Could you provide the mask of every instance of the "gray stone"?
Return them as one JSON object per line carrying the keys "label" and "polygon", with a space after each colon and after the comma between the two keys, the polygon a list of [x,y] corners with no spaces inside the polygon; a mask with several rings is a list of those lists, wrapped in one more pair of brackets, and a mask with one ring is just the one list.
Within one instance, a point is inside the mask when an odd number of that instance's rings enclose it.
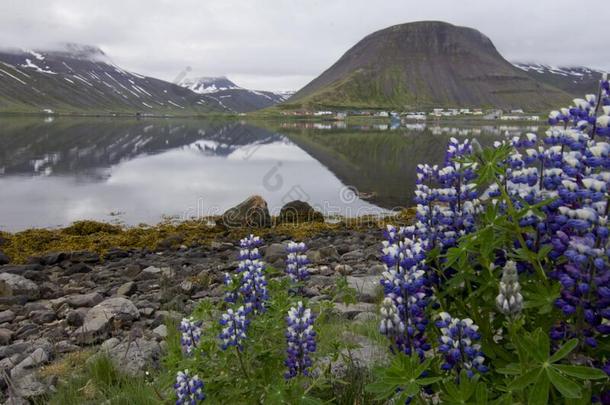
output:
{"label": "gray stone", "polygon": [[50,358],[49,354],[43,347],[39,347],[18,364],[11,370],[11,378],[14,379],[26,374],[27,370],[39,367],[41,365],[48,362]]}
{"label": "gray stone", "polygon": [[31,311],[29,315],[30,319],[34,322],[38,324],[46,324],[54,321],[57,317],[54,311],[47,309],[42,309],[40,310]]}
{"label": "gray stone", "polygon": [[13,385],[14,394],[18,397],[25,398],[31,398],[40,397],[47,393],[47,386],[40,381],[36,375],[37,374],[33,371],[20,377],[12,381]]}
{"label": "gray stone", "polygon": [[356,261],[361,260],[365,257],[364,256],[363,252],[360,250],[355,250],[344,254],[341,256],[341,260],[346,261]]}
{"label": "gray stone", "polygon": [[0,297],[23,296],[27,297],[28,300],[34,300],[38,298],[40,294],[40,290],[36,284],[30,280],[20,275],[7,273],[0,273]]}
{"label": "gray stone", "polygon": [[361,313],[368,312],[374,313],[377,308],[375,304],[369,303],[364,303],[361,302],[353,304],[334,303],[334,311],[344,318],[352,319],[357,315]]}
{"label": "gray stone", "polygon": [[381,276],[384,271],[386,271],[386,267],[382,264],[376,264],[369,267],[368,266],[367,274],[374,275],[378,275],[378,276],[381,280]]}
{"label": "gray stone", "polygon": [[192,291],[194,286],[193,282],[192,282],[188,280],[183,280],[180,285],[180,287],[183,291],[187,293]]}
{"label": "gray stone", "polygon": [[92,293],[71,295],[67,299],[68,304],[72,307],[92,307],[98,304],[103,301],[102,295],[96,292],[92,292]]}
{"label": "gray stone", "polygon": [[335,266],[335,272],[340,274],[343,275],[347,275],[352,274],[353,270],[353,269],[350,265],[346,264],[339,264]]}
{"label": "gray stone", "polygon": [[154,335],[160,338],[166,338],[168,334],[168,331],[166,325],[163,324],[158,326],[152,330],[153,335]]}
{"label": "gray stone", "polygon": [[276,261],[285,257],[286,255],[286,246],[280,243],[273,243],[266,247],[265,250],[264,258],[267,262],[272,263]]}
{"label": "gray stone", "polygon": [[83,325],[84,320],[85,316],[81,311],[76,310],[72,310],[67,313],[66,318],[66,322],[71,326],[78,327],[82,325]]}
{"label": "gray stone", "polygon": [[144,273],[151,274],[159,274],[161,273],[161,269],[157,267],[151,266],[150,266],[141,271]]}
{"label": "gray stone", "polygon": [[380,296],[382,289],[380,283],[380,276],[370,276],[360,277],[348,276],[347,278],[348,286],[356,290],[359,301],[370,302],[377,302]]}
{"label": "gray stone", "polygon": [[378,320],[380,318],[379,317],[376,313],[372,312],[363,312],[356,314],[353,321],[361,323]]}
{"label": "gray stone", "polygon": [[91,267],[84,263],[79,262],[79,263],[72,264],[71,266],[66,269],[65,274],[68,275],[87,273],[91,272],[93,270]]}
{"label": "gray stone", "polygon": [[228,210],[216,221],[216,226],[227,229],[234,228],[258,228],[269,227],[271,224],[271,218],[269,212],[267,202],[261,197],[257,195],[250,197],[236,206]]}
{"label": "gray stone", "polygon": [[118,369],[132,375],[137,375],[142,373],[148,369],[154,369],[158,368],[160,359],[162,354],[162,350],[160,344],[154,340],[149,340],[142,338],[131,341],[125,341],[115,346],[108,351],[108,355]]}
{"label": "gray stone", "polygon": [[13,333],[11,330],[4,328],[0,328],[0,345],[5,346],[10,344],[12,340]]}
{"label": "gray stone", "polygon": [[91,344],[103,339],[109,334],[111,327],[111,322],[116,321],[122,321],[128,323],[139,318],[140,316],[138,309],[131,301],[123,297],[114,297],[103,301],[89,310],[84,320],[83,325],[73,333],[79,343]]}
{"label": "gray stone", "polygon": [[12,322],[15,318],[15,313],[12,311],[10,310],[0,311],[0,323]]}
{"label": "gray stone", "polygon": [[126,283],[125,283],[118,288],[117,291],[117,295],[129,296],[133,294],[137,289],[137,285],[134,281],[130,281]]}

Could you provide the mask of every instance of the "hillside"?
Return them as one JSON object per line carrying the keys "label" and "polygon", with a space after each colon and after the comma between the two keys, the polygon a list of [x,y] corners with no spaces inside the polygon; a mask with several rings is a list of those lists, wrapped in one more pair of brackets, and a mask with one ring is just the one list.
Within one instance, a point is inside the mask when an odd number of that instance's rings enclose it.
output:
{"label": "hillside", "polygon": [[67,44],[59,50],[47,51],[10,50],[0,51],[0,112],[42,112],[46,110],[63,113],[122,113],[169,114],[173,115],[215,112],[231,112],[215,98],[204,94],[197,94],[180,86],[154,78],[142,76],[125,70],[113,64],[109,57],[100,49],[95,47],[71,44]]}
{"label": "hillside", "polygon": [[425,21],[393,26],[373,33],[363,39],[350,49],[332,66],[290,98],[283,108],[317,107],[356,108],[390,108],[403,109],[431,107],[481,107],[522,108],[530,110],[545,109],[569,100],[570,96],[561,90],[535,80],[525,72],[505,60],[498,52],[489,38],[474,29],[456,26],[443,22]]}
{"label": "hillside", "polygon": [[189,89],[196,93],[205,95],[217,99],[220,104],[230,110],[238,113],[245,112],[249,112],[269,107],[282,102],[286,100],[293,93],[281,93],[266,91],[251,90],[240,87],[225,77],[203,77],[199,78],[187,78],[180,82],[180,85]]}
{"label": "hillside", "polygon": [[559,66],[559,67],[542,64],[532,63],[514,63],[514,65],[524,71],[536,80],[558,88],[576,97],[581,97],[585,94],[594,93],[597,89],[603,72],[595,69],[579,66]]}

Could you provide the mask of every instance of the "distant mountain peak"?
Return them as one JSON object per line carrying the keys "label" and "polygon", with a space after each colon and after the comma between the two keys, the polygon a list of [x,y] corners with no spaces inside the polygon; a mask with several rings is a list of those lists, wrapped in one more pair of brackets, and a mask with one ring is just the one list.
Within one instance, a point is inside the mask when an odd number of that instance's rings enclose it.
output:
{"label": "distant mountain peak", "polygon": [[110,59],[100,47],[84,44],[65,42],[67,43],[62,43],[58,49],[51,49],[51,51],[56,51],[61,53],[65,53],[76,58],[81,59],[100,61]]}
{"label": "distant mountain peak", "polygon": [[180,86],[185,87],[199,94],[210,94],[233,89],[242,89],[225,76],[217,76],[215,77],[206,77],[184,78],[179,84]]}

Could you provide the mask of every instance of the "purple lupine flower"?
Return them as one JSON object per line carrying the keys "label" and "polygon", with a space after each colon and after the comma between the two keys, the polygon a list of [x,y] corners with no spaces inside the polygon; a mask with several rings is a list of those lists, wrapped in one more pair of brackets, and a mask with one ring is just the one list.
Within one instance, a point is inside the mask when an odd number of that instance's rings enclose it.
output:
{"label": "purple lupine flower", "polygon": [[287,356],[285,363],[288,370],[285,374],[285,379],[290,379],[300,375],[308,375],[309,369],[312,365],[311,354],[315,352],[316,348],[315,333],[313,329],[314,317],[310,309],[306,308],[300,300],[295,307],[291,307],[286,318],[287,328],[286,334],[287,350]]}
{"label": "purple lupine flower", "polygon": [[221,317],[219,323],[223,327],[219,337],[221,341],[221,346],[222,350],[226,350],[229,347],[233,346],[241,350],[243,341],[246,339],[246,332],[249,322],[246,317],[246,312],[243,306],[241,306],[235,310],[229,308]]}
{"label": "purple lupine flower", "polygon": [[439,351],[444,354],[444,362],[441,367],[445,370],[456,370],[458,375],[462,370],[466,370],[468,376],[471,377],[477,372],[484,373],[489,369],[483,364],[485,359],[481,349],[480,344],[476,343],[480,338],[478,331],[478,326],[474,324],[472,320],[468,318],[463,319],[453,318],[446,311],[439,314],[440,320],[435,323],[439,327],[441,332]]}
{"label": "purple lupine flower", "polygon": [[201,339],[202,329],[201,330],[202,321],[195,321],[191,318],[183,318],[180,324],[181,339],[180,340],[183,351],[186,355],[191,355],[193,350],[198,346]]}
{"label": "purple lupine flower", "polygon": [[304,254],[307,250],[306,246],[302,241],[301,243],[289,242],[286,249],[287,253],[286,266],[286,272],[292,281],[296,283],[301,283],[309,278],[309,271],[307,267],[309,261],[306,255]]}
{"label": "purple lupine flower", "polygon": [[177,373],[176,380],[174,387],[177,398],[176,405],[195,405],[204,400],[205,399],[205,395],[203,391],[204,387],[203,381],[196,375],[191,377],[188,369]]}

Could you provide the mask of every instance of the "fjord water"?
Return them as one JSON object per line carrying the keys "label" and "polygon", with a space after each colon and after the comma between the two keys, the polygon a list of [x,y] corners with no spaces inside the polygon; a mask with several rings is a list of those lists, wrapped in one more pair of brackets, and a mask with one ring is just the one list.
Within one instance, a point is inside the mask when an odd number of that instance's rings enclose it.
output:
{"label": "fjord water", "polygon": [[305,200],[326,214],[354,216],[370,213],[379,213],[391,208],[411,205],[415,179],[415,165],[424,162],[439,163],[443,160],[445,146],[450,136],[463,137],[476,136],[483,145],[503,136],[507,129],[499,127],[453,128],[433,125],[391,129],[385,126],[375,127],[339,128],[329,124],[251,124],[235,121],[165,119],[71,118],[0,118],[0,230],[15,231],[33,227],[65,226],[76,220],[89,219],[121,222],[132,226],[140,223],[155,224],[167,216],[183,219],[216,215],[254,194],[262,195],[268,202],[271,213],[277,214],[284,203],[296,199]]}

